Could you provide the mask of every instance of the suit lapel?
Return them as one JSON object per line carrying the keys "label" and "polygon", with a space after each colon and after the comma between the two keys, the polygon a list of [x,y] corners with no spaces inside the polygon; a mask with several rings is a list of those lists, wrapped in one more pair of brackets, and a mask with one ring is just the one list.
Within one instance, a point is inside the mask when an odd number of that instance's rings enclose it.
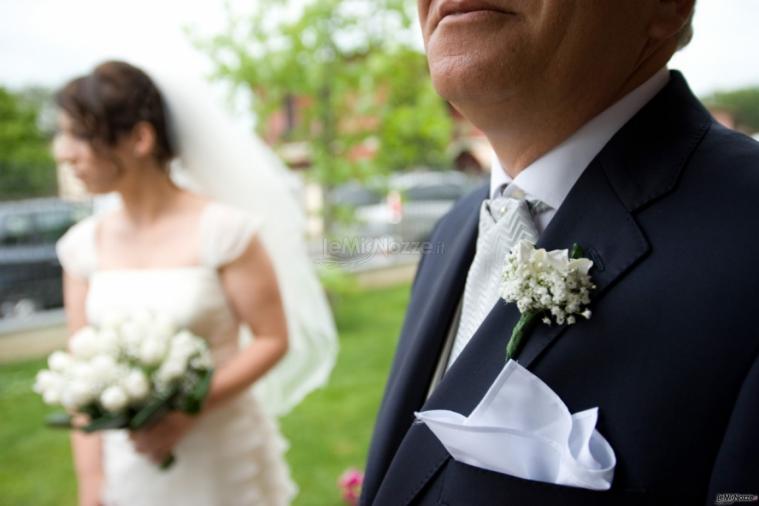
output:
{"label": "suit lapel", "polygon": [[[643,260],[650,247],[634,216],[636,211],[648,205],[673,189],[689,155],[701,140],[711,124],[710,117],[690,91],[680,73],[672,72],[670,83],[614,137],[584,172],[539,240],[538,246],[549,249],[567,249],[574,243],[580,244],[595,263],[591,273],[597,287],[591,299],[597,301],[613,288],[614,284]],[[465,414],[471,413],[504,365],[506,342],[520,315],[515,305],[499,300],[421,410],[446,409]],[[424,425],[413,424],[403,440],[377,497],[377,504],[409,504],[450,456]],[[517,359],[528,368],[564,334],[580,339],[582,321],[572,327],[536,325]],[[438,297],[445,293],[460,295],[464,281],[459,284],[447,286],[457,292],[436,292]]]}
{"label": "suit lapel", "polygon": [[[584,173],[584,181],[577,185],[536,245],[549,250],[570,248],[575,242],[583,248],[585,255],[595,263],[591,273],[596,288],[591,294],[591,306],[602,297],[615,281],[629,271],[649,250],[649,245],[632,216],[615,194],[605,178],[600,160],[596,159]],[[528,368],[557,338],[572,328],[566,325],[546,325],[542,323],[534,327],[517,358],[518,362]],[[573,329],[582,332],[582,318]]]}

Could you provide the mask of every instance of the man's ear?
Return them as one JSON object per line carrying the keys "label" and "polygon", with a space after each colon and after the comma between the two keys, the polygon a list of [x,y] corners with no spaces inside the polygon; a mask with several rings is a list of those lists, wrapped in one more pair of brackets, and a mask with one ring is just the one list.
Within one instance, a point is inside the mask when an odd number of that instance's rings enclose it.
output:
{"label": "man's ear", "polygon": [[651,38],[661,40],[665,40],[672,37],[677,36],[691,19],[695,3],[695,0],[655,0],[655,9],[648,33]]}
{"label": "man's ear", "polygon": [[145,158],[153,156],[156,143],[156,134],[155,130],[151,124],[145,121],[141,121],[135,125],[131,135],[133,155],[139,158]]}

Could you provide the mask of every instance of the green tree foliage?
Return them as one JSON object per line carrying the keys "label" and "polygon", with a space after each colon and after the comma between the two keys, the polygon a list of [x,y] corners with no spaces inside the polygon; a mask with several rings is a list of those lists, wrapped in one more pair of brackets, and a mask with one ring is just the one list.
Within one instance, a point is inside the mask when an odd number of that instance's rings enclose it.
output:
{"label": "green tree foliage", "polygon": [[5,199],[50,195],[56,192],[56,179],[55,166],[50,153],[49,141],[38,125],[38,119],[42,103],[41,95],[37,89],[26,92],[12,92],[0,86],[0,198]]}
{"label": "green tree foliage", "polygon": [[[414,45],[413,2],[402,0],[314,0],[297,10],[298,2],[287,0],[259,0],[250,14],[240,17],[228,11],[229,26],[221,35],[195,42],[210,56],[215,66],[216,77],[251,91],[259,131],[263,134],[272,115],[280,113],[287,102],[297,100],[300,105],[294,127],[283,140],[305,142],[309,146],[312,162],[311,175],[328,188],[348,179],[358,179],[421,165],[437,167],[448,165],[446,148],[451,139],[452,123],[445,103],[432,90],[424,56]],[[377,155],[371,160],[357,160],[353,153],[368,142],[377,146]]]}
{"label": "green tree foliage", "polygon": [[716,107],[724,109],[732,113],[737,127],[752,133],[759,132],[759,87],[754,87],[725,92],[717,92],[703,100],[710,107]]}

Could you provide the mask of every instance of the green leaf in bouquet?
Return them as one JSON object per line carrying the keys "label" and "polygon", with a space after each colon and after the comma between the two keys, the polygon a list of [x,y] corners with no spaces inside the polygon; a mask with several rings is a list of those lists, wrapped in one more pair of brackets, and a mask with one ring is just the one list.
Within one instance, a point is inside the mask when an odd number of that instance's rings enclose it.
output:
{"label": "green leaf in bouquet", "polygon": [[157,420],[170,409],[172,400],[176,392],[175,388],[163,395],[159,395],[151,400],[133,416],[129,424],[130,430],[137,430],[142,428]]}
{"label": "green leaf in bouquet", "polygon": [[93,420],[82,428],[83,432],[90,433],[103,430],[114,429],[119,429],[127,427],[129,423],[129,416],[125,413],[107,413]]}
{"label": "green leaf in bouquet", "polygon": [[66,412],[54,412],[45,417],[45,424],[50,427],[54,428],[71,429],[72,427],[72,418],[70,414]]}
{"label": "green leaf in bouquet", "polygon": [[201,371],[198,378],[192,389],[183,400],[180,409],[189,414],[196,414],[200,412],[204,401],[209,391],[213,373],[212,369]]}
{"label": "green leaf in bouquet", "polygon": [[86,415],[92,420],[100,418],[108,413],[103,409],[101,407],[97,402],[91,402],[85,406],[80,409],[81,412]]}

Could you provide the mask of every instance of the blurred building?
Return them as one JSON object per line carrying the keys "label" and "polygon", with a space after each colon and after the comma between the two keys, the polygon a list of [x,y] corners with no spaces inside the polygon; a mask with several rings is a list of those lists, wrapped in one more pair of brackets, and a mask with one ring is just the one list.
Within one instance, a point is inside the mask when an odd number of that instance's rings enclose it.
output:
{"label": "blurred building", "polygon": [[714,106],[709,108],[710,112],[717,122],[728,128],[732,129],[736,129],[736,123],[734,113],[728,109]]}
{"label": "blurred building", "polygon": [[459,171],[472,174],[482,174],[490,171],[492,156],[492,149],[489,142],[482,131],[477,128],[472,124],[449,103],[448,109],[454,122],[453,138],[449,147],[450,155],[454,162],[454,167]]}
{"label": "blurred building", "polygon": [[[305,170],[311,166],[311,155],[308,143],[300,141],[290,141],[289,139],[297,127],[304,110],[312,105],[309,97],[302,97],[288,95],[281,108],[269,117],[263,133],[264,140],[271,146],[277,146],[277,152],[290,168],[297,170]],[[455,169],[465,173],[478,174],[489,172],[492,153],[491,147],[484,134],[467,120],[449,104],[448,110],[454,123],[453,133],[449,147],[449,154]],[[370,130],[377,125],[377,118],[367,116],[355,115],[340,119],[339,128],[348,131]],[[375,138],[368,137],[365,141],[354,148],[349,155],[352,161],[371,159],[377,152],[379,144]]]}

